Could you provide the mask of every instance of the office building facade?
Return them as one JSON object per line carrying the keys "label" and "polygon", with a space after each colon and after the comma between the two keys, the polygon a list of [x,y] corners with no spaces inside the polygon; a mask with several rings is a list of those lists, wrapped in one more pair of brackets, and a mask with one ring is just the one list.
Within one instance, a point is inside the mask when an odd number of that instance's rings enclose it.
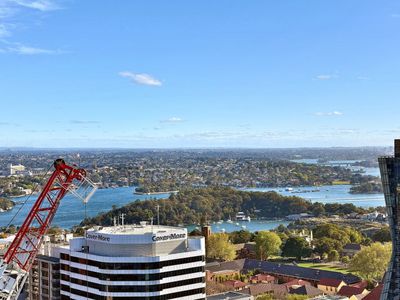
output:
{"label": "office building facade", "polygon": [[205,245],[203,237],[188,237],[186,228],[143,225],[128,225],[92,229],[86,232],[86,237],[71,239],[69,247],[60,247],[60,287],[61,299],[116,299],[120,300],[131,299],[154,300],[183,299],[190,300],[205,299]]}
{"label": "office building facade", "polygon": [[395,140],[394,156],[387,156],[378,158],[383,188],[391,233],[393,247],[391,260],[384,278],[384,285],[380,300],[396,300],[400,299],[400,202],[399,204],[400,196],[400,140]]}

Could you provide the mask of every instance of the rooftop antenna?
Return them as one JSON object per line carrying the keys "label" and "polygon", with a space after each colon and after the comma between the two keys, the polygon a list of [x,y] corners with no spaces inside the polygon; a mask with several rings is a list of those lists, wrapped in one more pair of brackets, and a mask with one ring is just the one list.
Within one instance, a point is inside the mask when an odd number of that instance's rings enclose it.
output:
{"label": "rooftop antenna", "polygon": [[121,225],[124,226],[124,223],[126,214],[125,213],[121,213],[120,217],[121,219]]}

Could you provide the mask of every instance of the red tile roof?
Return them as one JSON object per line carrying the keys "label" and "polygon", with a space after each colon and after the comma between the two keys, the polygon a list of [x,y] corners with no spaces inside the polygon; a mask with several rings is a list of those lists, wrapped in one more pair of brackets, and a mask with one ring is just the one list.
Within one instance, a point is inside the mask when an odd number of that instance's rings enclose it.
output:
{"label": "red tile roof", "polygon": [[344,296],[350,297],[354,295],[362,294],[365,289],[363,288],[356,287],[352,286],[344,286],[339,290],[338,294]]}
{"label": "red tile roof", "polygon": [[273,282],[275,279],[275,277],[267,274],[258,274],[253,276],[249,279],[251,280],[264,281]]}
{"label": "red tile roof", "polygon": [[234,288],[238,288],[245,287],[247,284],[241,281],[237,280],[228,280],[224,282],[221,283],[224,284],[226,286],[232,287]]}
{"label": "red tile roof", "polygon": [[362,299],[364,300],[379,300],[382,292],[383,286],[383,284],[381,284],[376,287],[367,295]]}
{"label": "red tile roof", "polygon": [[299,279],[296,279],[292,280],[286,283],[283,284],[288,287],[295,286],[300,286],[311,285],[311,283],[307,281]]}
{"label": "red tile roof", "polygon": [[361,281],[357,283],[349,285],[351,286],[361,288],[367,288],[368,284],[369,283],[365,280]]}
{"label": "red tile roof", "polygon": [[333,287],[337,287],[341,284],[342,280],[330,278],[323,278],[317,283],[320,285],[328,286]]}

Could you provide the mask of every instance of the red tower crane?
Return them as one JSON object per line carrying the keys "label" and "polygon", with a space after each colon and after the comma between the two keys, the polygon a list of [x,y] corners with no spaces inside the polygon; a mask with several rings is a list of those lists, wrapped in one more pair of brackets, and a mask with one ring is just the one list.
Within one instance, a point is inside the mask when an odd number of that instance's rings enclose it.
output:
{"label": "red tower crane", "polygon": [[86,171],[82,169],[67,165],[63,159],[56,159],[53,165],[54,170],[19,230],[0,263],[0,299],[16,299],[20,293],[31,268],[35,258],[39,251],[44,236],[49,228],[52,221],[59,206],[61,199],[69,192],[85,202],[85,204],[98,188],[86,176]]}

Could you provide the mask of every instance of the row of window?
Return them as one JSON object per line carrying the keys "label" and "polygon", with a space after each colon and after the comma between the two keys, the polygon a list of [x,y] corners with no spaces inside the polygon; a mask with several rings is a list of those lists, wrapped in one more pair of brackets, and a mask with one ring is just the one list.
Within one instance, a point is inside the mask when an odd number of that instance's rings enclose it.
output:
{"label": "row of window", "polygon": [[90,271],[84,269],[80,269],[72,267],[68,265],[61,264],[61,269],[69,272],[92,277],[100,280],[121,281],[150,281],[159,280],[170,277],[175,276],[190,274],[192,273],[205,272],[204,267],[197,267],[185,269],[177,270],[166,272],[151,274],[107,274]]}
{"label": "row of window", "polygon": [[205,260],[204,256],[197,256],[184,258],[165,261],[155,262],[133,263],[113,263],[96,261],[88,259],[71,256],[65,253],[61,253],[60,258],[63,260],[69,261],[86,265],[94,266],[100,269],[113,270],[140,270],[159,269],[163,267],[183,264],[202,261],[206,261]]}
{"label": "row of window", "polygon": [[[173,299],[190,296],[198,294],[205,294],[205,288],[195,289],[164,295],[159,296],[139,297],[121,297],[101,296],[97,295],[87,292],[75,289],[71,289],[67,286],[62,286],[63,291],[67,291],[72,294],[96,300],[108,300],[112,299],[119,300],[166,300]],[[71,299],[69,296],[61,295],[61,300],[67,300]],[[199,298],[199,300],[204,300],[204,298]]]}
{"label": "row of window", "polygon": [[[205,283],[205,278],[201,277],[173,282],[163,284],[155,285],[141,285],[137,286],[133,285],[107,285],[90,282],[83,280],[74,278],[70,278],[66,275],[64,275],[66,279],[62,278],[62,279],[81,286],[93,288],[105,292],[114,292],[137,293],[141,293],[156,292],[171,288],[201,283]],[[62,290],[64,290],[63,287],[65,285],[62,285]]]}

